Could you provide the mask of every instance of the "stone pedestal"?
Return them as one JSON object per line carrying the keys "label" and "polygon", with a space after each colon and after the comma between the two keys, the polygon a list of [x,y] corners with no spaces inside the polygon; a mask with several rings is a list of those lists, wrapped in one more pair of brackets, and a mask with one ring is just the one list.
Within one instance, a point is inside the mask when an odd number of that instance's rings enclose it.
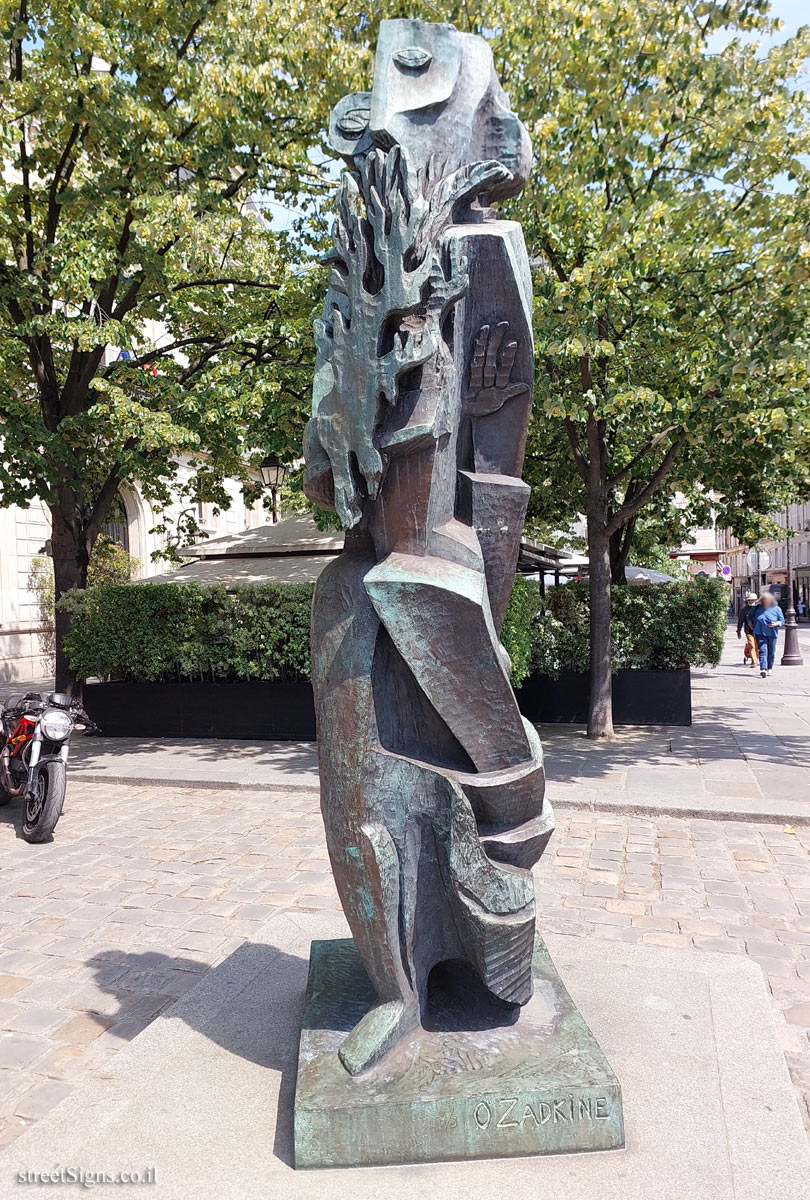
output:
{"label": "stone pedestal", "polygon": [[621,1090],[612,1069],[560,979],[541,937],[536,937],[533,961],[534,995],[523,1008],[488,1002],[471,975],[461,979],[438,968],[431,980],[430,1029],[418,1029],[396,1057],[359,1077],[349,1076],[336,1054],[344,1036],[371,1007],[375,997],[352,940],[313,941],[301,1037],[295,1107],[295,1162],[297,1168],[396,1164],[616,1149],[625,1145]]}

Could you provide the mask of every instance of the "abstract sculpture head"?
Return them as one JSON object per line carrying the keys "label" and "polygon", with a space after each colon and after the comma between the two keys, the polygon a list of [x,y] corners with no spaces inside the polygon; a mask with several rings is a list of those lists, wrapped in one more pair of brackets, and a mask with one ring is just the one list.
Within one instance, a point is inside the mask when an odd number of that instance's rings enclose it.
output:
{"label": "abstract sculpture head", "polygon": [[381,21],[372,92],[347,95],[334,109],[328,138],[333,149],[354,165],[374,146],[386,150],[398,144],[415,164],[433,158],[432,176],[445,175],[476,161],[498,160],[509,172],[511,178],[497,183],[486,193],[488,201],[518,194],[526,182],[531,160],[531,145],[524,126],[510,108],[509,101],[496,76],[491,49],[480,37],[455,30],[452,26],[432,24],[411,18]]}

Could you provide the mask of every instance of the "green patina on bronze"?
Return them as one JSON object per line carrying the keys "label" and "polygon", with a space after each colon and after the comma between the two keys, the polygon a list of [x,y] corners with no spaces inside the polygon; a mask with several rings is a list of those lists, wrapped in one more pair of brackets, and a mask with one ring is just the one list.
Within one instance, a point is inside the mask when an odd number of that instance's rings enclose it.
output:
{"label": "green patina on bronze", "polygon": [[[372,1008],[376,996],[352,940],[313,942],[299,1058],[295,1119],[296,1167],[330,1167],[549,1154],[621,1148],[624,1144],[621,1088],[606,1059],[565,988],[540,937],[536,937],[533,958],[534,995],[515,1022],[502,1024],[494,1010],[476,1016],[440,987],[428,1024],[372,1071],[355,1078],[343,1068],[336,1051],[347,1031]],[[480,1028],[446,1028],[464,1023]]]}
{"label": "green patina on bronze", "polygon": [[[354,943],[315,949],[296,1103],[296,1165],[328,1165],[603,1148],[622,1141],[619,1088],[542,951],[533,974],[536,905],[532,873],[554,829],[537,730],[520,714],[500,633],[514,573],[529,491],[521,479],[533,377],[531,271],[520,225],[501,219],[491,204],[521,191],[532,160],[529,139],[498,80],[487,41],[448,26],[403,18],[380,23],[372,91],[348,96],[333,109],[328,141],[347,163],[338,194],[327,295],[315,332],[317,353],[312,416],[306,428],[304,488],[312,501],[336,511],[346,530],[345,548],[318,579],[313,602],[312,679],[317,717],[322,810],[331,865]],[[473,1006],[452,998],[460,987]]]}

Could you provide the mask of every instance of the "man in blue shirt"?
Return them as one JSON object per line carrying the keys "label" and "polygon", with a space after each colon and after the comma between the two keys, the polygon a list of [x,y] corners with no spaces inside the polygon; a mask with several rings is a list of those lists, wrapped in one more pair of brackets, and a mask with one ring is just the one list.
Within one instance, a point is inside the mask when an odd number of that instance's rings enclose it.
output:
{"label": "man in blue shirt", "polygon": [[784,626],[785,620],[782,610],[771,593],[766,592],[761,595],[761,603],[753,624],[753,631],[757,642],[759,654],[760,673],[762,677],[770,674],[774,664],[776,647],[779,631]]}

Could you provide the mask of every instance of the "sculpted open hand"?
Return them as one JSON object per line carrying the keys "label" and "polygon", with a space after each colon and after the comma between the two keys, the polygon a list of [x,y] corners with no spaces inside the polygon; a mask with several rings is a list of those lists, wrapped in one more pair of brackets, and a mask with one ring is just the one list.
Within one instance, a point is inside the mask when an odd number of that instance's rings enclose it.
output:
{"label": "sculpted open hand", "polygon": [[483,325],[476,339],[470,369],[469,383],[464,402],[465,412],[474,416],[482,416],[497,411],[508,400],[529,390],[529,385],[524,382],[509,382],[518,347],[517,341],[507,341],[501,352],[501,346],[509,331],[509,322],[499,322],[493,332],[489,325]]}

